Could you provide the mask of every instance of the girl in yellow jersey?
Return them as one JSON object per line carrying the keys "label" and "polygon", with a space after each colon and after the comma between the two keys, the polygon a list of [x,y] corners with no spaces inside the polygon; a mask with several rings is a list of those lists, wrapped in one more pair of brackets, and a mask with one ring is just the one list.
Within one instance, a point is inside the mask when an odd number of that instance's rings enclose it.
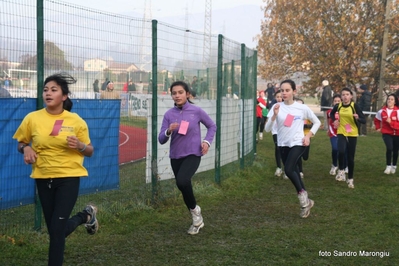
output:
{"label": "girl in yellow jersey", "polygon": [[42,97],[46,107],[40,110],[29,113],[23,120],[13,137],[18,140],[18,151],[23,154],[24,163],[32,165],[31,177],[35,179],[38,193],[50,238],[48,265],[62,265],[63,261],[65,245],[65,238],[81,224],[85,224],[88,234],[95,234],[99,226],[96,216],[97,209],[92,205],[87,205],[83,211],[70,218],[71,213],[78,197],[80,177],[89,175],[83,164],[84,156],[91,157],[94,149],[90,141],[88,128],[86,122],[76,114],[70,112],[73,103],[69,98],[69,86],[77,81],[69,75],[60,73],[47,77],[45,81]]}
{"label": "girl in yellow jersey", "polygon": [[[339,170],[335,180],[342,181],[346,181],[345,170],[345,157],[347,154],[348,178],[347,183],[349,188],[354,188],[353,176],[354,174],[354,160],[357,142],[357,138],[359,134],[358,123],[366,124],[366,118],[358,105],[352,101],[353,93],[349,88],[343,88],[341,91],[341,96],[342,102],[334,106],[330,114],[330,117],[334,125],[337,129],[339,158]],[[338,112],[338,116],[334,115]],[[336,117],[340,117],[337,121]]]}

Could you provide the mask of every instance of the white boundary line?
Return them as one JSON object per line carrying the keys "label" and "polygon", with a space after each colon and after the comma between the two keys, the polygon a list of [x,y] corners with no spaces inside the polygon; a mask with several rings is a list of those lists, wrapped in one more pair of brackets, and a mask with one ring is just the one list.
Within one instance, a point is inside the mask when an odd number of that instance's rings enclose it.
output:
{"label": "white boundary line", "polygon": [[120,131],[119,132],[119,133],[124,134],[126,137],[126,141],[118,145],[121,146],[122,146],[128,142],[130,138],[129,138],[128,134],[124,133],[126,132]]}

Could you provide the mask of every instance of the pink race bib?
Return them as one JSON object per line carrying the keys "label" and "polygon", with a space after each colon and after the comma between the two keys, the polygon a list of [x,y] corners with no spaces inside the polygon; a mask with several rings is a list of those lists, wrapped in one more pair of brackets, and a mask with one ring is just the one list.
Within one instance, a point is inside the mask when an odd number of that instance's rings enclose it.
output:
{"label": "pink race bib", "polygon": [[185,121],[181,121],[178,133],[182,135],[186,135],[188,129],[189,123],[190,122]]}
{"label": "pink race bib", "polygon": [[286,117],[285,121],[284,122],[284,126],[289,127],[291,127],[292,124],[294,119],[294,116],[290,114],[289,113]]}
{"label": "pink race bib", "polygon": [[352,126],[351,128],[350,124],[346,124],[345,127],[346,132],[348,133],[352,132]]}

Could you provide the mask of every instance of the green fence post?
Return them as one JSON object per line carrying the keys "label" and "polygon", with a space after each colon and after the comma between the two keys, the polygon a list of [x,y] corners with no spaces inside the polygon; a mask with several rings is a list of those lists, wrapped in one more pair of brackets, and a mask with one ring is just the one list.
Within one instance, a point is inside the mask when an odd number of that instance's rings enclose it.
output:
{"label": "green fence post", "polygon": [[207,96],[206,96],[208,100],[210,99],[209,94],[210,80],[209,73],[210,75],[209,71],[210,71],[208,67],[206,70],[206,75],[208,76],[206,76],[207,92]]}
{"label": "green fence post", "polygon": [[[245,48],[245,44],[241,44],[241,91],[242,107],[241,114],[240,114],[242,118],[242,127],[241,125],[242,131],[240,135],[245,136],[245,106],[246,100],[249,94],[248,92],[247,94],[246,72]],[[245,137],[242,137],[241,140],[241,145],[242,149],[241,150],[241,154],[240,165],[241,169],[244,169],[245,165],[245,149],[242,147],[245,147]]]}
{"label": "green fence post", "polygon": [[158,193],[158,185],[157,187],[158,180],[157,149],[158,151],[157,128],[158,127],[157,118],[158,113],[157,106],[157,72],[158,74],[157,65],[158,60],[157,57],[157,20],[152,20],[152,117],[151,115],[152,123],[152,150],[151,163],[152,169],[151,173],[152,189],[152,202],[155,203],[156,196]]}
{"label": "green fence post", "polygon": [[[257,98],[256,100],[257,91],[255,70],[253,70],[252,73],[255,77],[248,77],[248,82],[250,78],[252,78],[251,81],[252,79],[253,86],[251,86],[251,92],[253,96],[254,102],[254,106],[258,105],[257,104]],[[257,124],[256,119],[254,119],[254,126],[255,130],[253,146],[254,148],[254,154],[256,157],[257,153],[256,136],[256,130],[257,130],[256,126]],[[249,73],[249,67],[254,67],[255,60],[254,55],[255,57],[255,53],[252,57],[252,64],[254,65],[247,64],[247,73]],[[256,118],[256,108],[255,106],[254,111],[254,112]],[[249,60],[248,58],[247,60]],[[253,82],[254,81],[256,82]],[[253,158],[254,160],[254,157]],[[252,161],[253,163],[253,160]]]}
{"label": "green fence post", "polygon": [[257,90],[257,52],[255,49],[253,56],[253,76],[254,88],[256,92]]}
{"label": "green fence post", "polygon": [[[43,107],[43,97],[42,97],[44,77],[44,7],[43,0],[37,0],[37,4],[36,13],[37,17],[36,21],[37,25],[37,106],[37,110],[42,109]],[[35,187],[35,208],[34,206],[35,211],[34,218],[34,229],[38,231],[41,229],[42,211],[41,204],[38,195],[36,185]]]}
{"label": "green fence post", "polygon": [[217,71],[217,89],[216,94],[217,92],[216,103],[216,123],[217,127],[216,136],[216,140],[215,153],[216,151],[215,160],[215,183],[220,184],[221,179],[220,172],[221,174],[220,163],[221,133],[221,111],[222,97],[223,83],[222,85],[223,77],[223,35],[219,34],[218,37],[218,48]]}

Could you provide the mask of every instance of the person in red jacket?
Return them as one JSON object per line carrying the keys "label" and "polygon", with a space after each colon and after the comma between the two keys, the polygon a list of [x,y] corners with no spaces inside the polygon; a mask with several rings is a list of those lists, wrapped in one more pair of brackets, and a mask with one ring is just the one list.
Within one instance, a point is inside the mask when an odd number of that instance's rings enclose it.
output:
{"label": "person in red jacket", "polygon": [[374,124],[376,130],[382,133],[382,137],[384,142],[386,146],[386,168],[384,172],[386,174],[394,174],[396,171],[398,157],[399,145],[399,103],[398,99],[395,94],[391,94],[387,96],[386,104],[377,113],[374,119]]}
{"label": "person in red jacket", "polygon": [[[267,107],[266,103],[264,99],[264,91],[260,90],[261,91],[258,91],[257,99],[256,114],[257,124],[256,129],[258,134],[259,131],[259,140],[262,140],[263,138],[263,133],[265,126],[265,118],[263,117],[262,110],[266,108]],[[258,138],[255,139],[258,140]]]}

